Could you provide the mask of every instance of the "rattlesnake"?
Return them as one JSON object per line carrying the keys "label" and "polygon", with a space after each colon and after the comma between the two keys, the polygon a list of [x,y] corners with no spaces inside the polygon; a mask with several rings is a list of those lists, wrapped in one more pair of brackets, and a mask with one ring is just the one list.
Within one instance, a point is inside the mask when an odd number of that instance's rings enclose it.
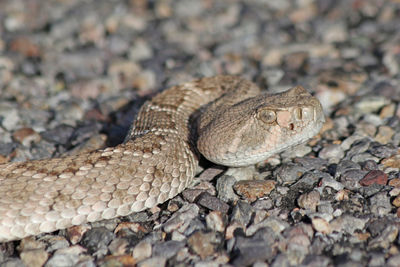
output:
{"label": "rattlesnake", "polygon": [[191,183],[199,160],[198,150],[208,159],[218,164],[235,167],[255,164],[278,152],[307,140],[318,133],[324,121],[323,111],[318,100],[301,87],[295,87],[285,92],[273,95],[260,93],[259,88],[253,83],[241,78],[232,76],[216,76],[208,78],[204,78],[172,87],[160,93],[143,105],[124,143],[117,146],[73,156],[24,162],[8,163],[0,165],[0,241],[17,240],[31,235],[35,235],[89,222],[121,216],[153,207],[177,195]]}

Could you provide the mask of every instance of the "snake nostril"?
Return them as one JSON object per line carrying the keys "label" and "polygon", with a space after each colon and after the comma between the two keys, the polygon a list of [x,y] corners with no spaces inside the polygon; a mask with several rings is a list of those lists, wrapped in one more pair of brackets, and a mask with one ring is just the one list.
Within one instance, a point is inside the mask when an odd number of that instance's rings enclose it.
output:
{"label": "snake nostril", "polygon": [[290,126],[288,127],[290,130],[294,130],[295,127],[293,123],[291,123],[287,126]]}

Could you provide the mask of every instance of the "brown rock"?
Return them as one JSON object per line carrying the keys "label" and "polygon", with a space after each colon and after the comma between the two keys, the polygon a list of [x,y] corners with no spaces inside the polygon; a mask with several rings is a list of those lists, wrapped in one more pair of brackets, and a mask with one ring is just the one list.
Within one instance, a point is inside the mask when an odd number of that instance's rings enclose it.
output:
{"label": "brown rock", "polygon": [[81,241],[81,240],[83,236],[90,228],[90,227],[83,225],[77,225],[79,226],[74,226],[67,228],[67,235],[69,240],[72,244],[76,244]]}
{"label": "brown rock", "polygon": [[385,159],[383,159],[381,163],[386,167],[396,168],[400,169],[400,154],[397,154]]}
{"label": "brown rock", "polygon": [[202,180],[203,181],[209,181],[213,180],[213,179],[224,171],[224,168],[217,166],[213,167],[212,167],[205,170],[199,175],[198,179]]}
{"label": "brown rock", "polygon": [[388,178],[387,174],[382,171],[378,170],[372,170],[363,177],[359,182],[360,185],[364,186],[368,186],[374,184],[386,185],[388,180]]}
{"label": "brown rock", "polygon": [[213,241],[215,241],[216,237],[215,233],[212,232],[208,233],[200,232],[202,231],[198,231],[191,235],[188,239],[188,244],[192,251],[199,255],[201,259],[205,259],[205,258],[214,254],[215,252],[215,246]]}
{"label": "brown rock", "polygon": [[225,225],[223,216],[221,212],[219,211],[211,211],[206,217],[206,223],[208,228],[214,231],[223,232],[224,232],[225,228]]}
{"label": "brown rock", "polygon": [[391,127],[382,125],[378,128],[378,132],[376,136],[375,135],[375,139],[378,143],[379,142],[383,144],[386,144],[391,141],[391,139],[395,133],[395,132]]}
{"label": "brown rock", "polygon": [[135,233],[146,233],[149,231],[139,223],[135,222],[120,222],[116,228],[115,227],[114,233],[117,234],[122,231],[128,229]]}
{"label": "brown rock", "polygon": [[349,198],[349,191],[345,189],[343,190],[341,190],[336,193],[335,198],[338,201],[348,200]]}
{"label": "brown rock", "polygon": [[49,254],[44,250],[46,249],[34,249],[32,250],[22,251],[20,254],[21,259],[24,263],[26,266],[39,267],[43,266],[44,264],[47,260],[49,256]]}
{"label": "brown rock", "polygon": [[103,266],[136,266],[136,260],[130,255],[126,255],[116,256],[111,255],[107,256],[102,260],[100,265]]}
{"label": "brown rock", "polygon": [[383,119],[390,117],[394,115],[395,111],[396,108],[394,104],[391,104],[384,106],[381,111],[379,115]]}
{"label": "brown rock", "polygon": [[37,267],[43,266],[44,264],[47,260],[49,256],[47,252],[45,250],[45,245],[43,242],[37,241],[33,238],[29,237],[28,238],[24,238],[21,242],[19,247],[21,260],[23,261],[26,266],[30,266]]}
{"label": "brown rock", "polygon": [[354,232],[354,237],[355,235],[358,239],[359,240],[363,242],[369,239],[367,238],[370,238],[371,234],[367,232],[365,233],[360,233],[356,232],[355,234]]}
{"label": "brown rock", "polygon": [[150,257],[152,252],[152,248],[151,244],[145,241],[141,241],[135,246],[132,252],[132,254],[135,260],[138,261],[138,262]]}
{"label": "brown rock", "polygon": [[392,204],[396,207],[400,207],[400,196],[398,196],[393,200]]}
{"label": "brown rock", "polygon": [[390,180],[388,184],[388,185],[392,186],[396,188],[400,188],[400,178],[397,178]]}
{"label": "brown rock", "polygon": [[320,201],[320,194],[316,191],[311,191],[311,192],[300,195],[300,196],[298,199],[298,205],[302,208],[313,211],[316,211],[316,208]]}
{"label": "brown rock", "polygon": [[16,52],[17,52],[27,57],[39,57],[41,56],[41,52],[39,47],[26,37],[18,37],[11,42],[10,46],[10,50]]}
{"label": "brown rock", "polygon": [[272,180],[243,180],[245,181],[240,181],[236,183],[235,183],[234,187],[233,187],[236,192],[236,193],[245,198],[251,202],[253,202],[259,198],[263,197],[267,195],[273,190],[275,189],[275,187],[276,181]]}
{"label": "brown rock", "polygon": [[35,131],[31,128],[27,127],[16,130],[13,134],[13,139],[22,144],[26,146],[29,146],[30,143],[37,143],[41,140],[41,136]]}
{"label": "brown rock", "polygon": [[328,222],[324,219],[316,217],[315,216],[312,220],[312,225],[314,229],[318,232],[325,234],[328,234],[332,232],[331,226],[329,224],[329,222]]}
{"label": "brown rock", "polygon": [[0,155],[0,164],[3,164],[8,162],[9,161],[7,157],[2,155]]}

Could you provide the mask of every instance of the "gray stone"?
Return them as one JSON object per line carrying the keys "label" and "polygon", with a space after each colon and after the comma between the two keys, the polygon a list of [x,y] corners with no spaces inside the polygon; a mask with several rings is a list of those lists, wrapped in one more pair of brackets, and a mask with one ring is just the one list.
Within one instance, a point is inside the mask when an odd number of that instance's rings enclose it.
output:
{"label": "gray stone", "polygon": [[215,210],[219,211],[223,213],[227,213],[229,209],[229,205],[217,198],[213,196],[206,192],[204,193],[202,193],[198,198],[197,202],[198,204],[211,210]]}
{"label": "gray stone", "polygon": [[143,260],[151,256],[152,252],[152,248],[151,244],[145,241],[141,241],[133,248],[132,255],[134,259],[138,262]]}
{"label": "gray stone", "polygon": [[216,189],[218,193],[218,198],[227,203],[237,201],[239,198],[239,196],[235,194],[234,189],[233,191],[233,186],[236,182],[236,179],[232,176],[226,175],[224,175],[217,179]]}
{"label": "gray stone", "polygon": [[370,205],[371,212],[378,216],[380,216],[385,215],[390,213],[392,209],[392,206],[390,202],[390,198],[388,196],[386,192],[380,192],[370,198]]}
{"label": "gray stone", "polygon": [[230,218],[231,221],[236,221],[245,226],[249,223],[251,219],[254,212],[254,211],[253,207],[249,204],[243,201],[239,201],[235,206],[232,211],[232,214]]}
{"label": "gray stone", "polygon": [[283,165],[279,167],[275,170],[274,174],[277,178],[278,182],[283,184],[283,185],[287,184],[291,184],[295,182],[303,175],[306,170],[306,169],[301,166],[296,164],[289,163]]}
{"label": "gray stone", "polygon": [[271,228],[274,232],[278,234],[279,233],[286,229],[289,225],[287,222],[275,217],[271,216],[258,223],[259,224],[253,224],[247,228],[246,233],[248,236],[252,235],[262,228],[267,227]]}
{"label": "gray stone", "polygon": [[162,257],[153,257],[142,261],[137,264],[138,267],[162,267],[166,266],[166,263],[167,259]]}
{"label": "gray stone", "polygon": [[360,187],[359,181],[367,174],[367,171],[358,170],[352,169],[345,171],[340,177],[340,182],[347,188],[351,190],[354,190]]}
{"label": "gray stone", "polygon": [[276,253],[276,249],[272,247],[276,240],[276,234],[270,228],[266,227],[258,230],[254,235],[250,237],[246,237],[240,236],[236,237],[236,241],[234,249],[236,256],[231,263],[235,266],[245,266],[250,265],[258,261],[272,260]]}
{"label": "gray stone", "polygon": [[153,247],[153,256],[157,257],[161,257],[167,259],[171,258],[172,257],[177,254],[178,251],[185,246],[185,242],[181,242],[172,240],[161,243],[155,244]]}
{"label": "gray stone", "polygon": [[168,221],[164,223],[163,227],[164,231],[168,233],[177,230],[180,232],[184,232],[192,221],[192,219],[196,217],[199,211],[199,208],[194,204],[189,204],[184,206],[171,217]]}
{"label": "gray stone", "polygon": [[95,228],[87,231],[84,235],[81,242],[83,246],[87,248],[91,253],[100,253],[104,255],[106,254],[108,249],[107,247],[114,237],[114,233],[110,231],[104,227],[98,227],[100,228]]}
{"label": "gray stone", "polygon": [[391,224],[386,226],[384,230],[376,237],[369,242],[368,246],[371,248],[379,248],[388,249],[391,245],[393,241],[397,238],[399,230],[397,226]]}
{"label": "gray stone", "polygon": [[332,144],[323,148],[319,153],[319,157],[323,159],[329,160],[329,162],[337,163],[341,159],[343,158],[344,154],[344,152],[342,148],[339,144]]}
{"label": "gray stone", "polygon": [[363,230],[366,225],[367,221],[368,223],[368,218],[358,218],[354,216],[346,214],[334,219],[330,222],[330,226],[332,227],[332,230],[339,232],[345,232],[353,235],[356,230]]}
{"label": "gray stone", "polygon": [[328,161],[324,159],[318,157],[314,158],[310,157],[300,157],[302,158],[297,158],[293,161],[302,165],[302,167],[306,168],[307,172],[309,170],[319,170],[327,165],[328,165]]}

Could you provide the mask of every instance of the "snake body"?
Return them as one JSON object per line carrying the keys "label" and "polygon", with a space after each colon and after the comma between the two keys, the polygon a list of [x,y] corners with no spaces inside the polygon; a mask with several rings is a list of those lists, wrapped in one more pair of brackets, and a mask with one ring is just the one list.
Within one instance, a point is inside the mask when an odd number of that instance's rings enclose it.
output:
{"label": "snake body", "polygon": [[160,93],[143,105],[124,142],[118,146],[72,156],[24,162],[7,163],[0,165],[0,241],[16,240],[29,236],[65,228],[75,225],[122,216],[150,208],[175,196],[187,187],[193,179],[199,158],[198,150],[208,159],[217,163],[229,166],[241,166],[253,164],[296,144],[303,142],[318,133],[324,121],[323,113],[319,101],[300,87],[296,87],[283,93],[273,95],[262,94],[256,85],[242,78],[231,76],[216,76],[197,80],[172,87]]}

